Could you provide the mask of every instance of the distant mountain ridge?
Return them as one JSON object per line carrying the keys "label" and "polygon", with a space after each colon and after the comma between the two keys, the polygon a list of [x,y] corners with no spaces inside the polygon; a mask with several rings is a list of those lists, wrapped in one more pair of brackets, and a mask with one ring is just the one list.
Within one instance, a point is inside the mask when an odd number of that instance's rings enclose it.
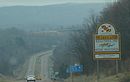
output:
{"label": "distant mountain ridge", "polygon": [[69,26],[73,25],[80,24],[83,22],[83,19],[89,16],[90,16],[91,12],[92,14],[93,12],[98,14],[104,7],[104,4],[100,3],[78,4],[74,4],[70,3],[72,4],[60,4],[56,5],[40,6],[19,6],[1,7],[0,10],[0,27],[10,27],[31,28],[31,27],[35,28],[50,27],[54,27],[59,25],[60,26]]}

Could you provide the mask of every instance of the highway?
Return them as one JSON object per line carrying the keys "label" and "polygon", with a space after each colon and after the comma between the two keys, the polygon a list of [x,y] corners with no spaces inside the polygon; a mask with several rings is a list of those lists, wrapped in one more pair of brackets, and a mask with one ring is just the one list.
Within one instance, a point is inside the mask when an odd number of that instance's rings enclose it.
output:
{"label": "highway", "polygon": [[49,60],[50,58],[49,57],[54,53],[50,52],[41,57],[41,70],[42,80],[45,82],[47,80],[49,80],[49,82],[51,81],[47,78],[49,78],[49,64],[50,64]]}
{"label": "highway", "polygon": [[26,76],[29,75],[34,75],[35,69],[36,57],[37,56],[32,56],[30,59],[28,67],[28,70]]}
{"label": "highway", "polygon": [[[42,80],[38,80],[35,82],[51,82],[51,80],[49,78],[49,69],[48,71],[49,67],[49,62],[50,64],[49,60],[50,58],[49,57],[53,54],[53,50],[48,50],[50,51],[42,52],[38,53],[34,55],[30,58],[27,72],[26,76],[29,75],[36,75],[36,69],[40,67],[41,71],[40,69],[38,73],[41,73],[37,75],[40,75],[41,79]],[[36,67],[37,61],[36,63],[37,59],[39,60],[41,65],[38,67]],[[24,81],[19,81],[22,82]],[[26,82],[25,80],[24,82]]]}

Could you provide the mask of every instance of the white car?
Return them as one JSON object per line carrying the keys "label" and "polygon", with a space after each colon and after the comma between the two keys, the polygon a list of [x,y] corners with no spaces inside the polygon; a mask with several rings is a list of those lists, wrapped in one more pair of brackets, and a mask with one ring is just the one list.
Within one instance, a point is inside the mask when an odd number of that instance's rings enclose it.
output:
{"label": "white car", "polygon": [[31,81],[35,82],[36,80],[35,76],[33,75],[28,75],[26,79],[27,81],[28,82],[33,82]]}

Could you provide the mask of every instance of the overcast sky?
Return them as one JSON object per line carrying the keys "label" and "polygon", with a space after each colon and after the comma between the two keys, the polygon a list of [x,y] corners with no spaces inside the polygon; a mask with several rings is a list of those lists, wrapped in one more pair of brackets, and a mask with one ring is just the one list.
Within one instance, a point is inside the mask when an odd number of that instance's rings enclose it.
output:
{"label": "overcast sky", "polygon": [[91,3],[96,2],[94,3],[99,3],[112,2],[117,0],[0,0],[0,6],[4,6],[17,5],[48,5],[55,4],[68,3]]}

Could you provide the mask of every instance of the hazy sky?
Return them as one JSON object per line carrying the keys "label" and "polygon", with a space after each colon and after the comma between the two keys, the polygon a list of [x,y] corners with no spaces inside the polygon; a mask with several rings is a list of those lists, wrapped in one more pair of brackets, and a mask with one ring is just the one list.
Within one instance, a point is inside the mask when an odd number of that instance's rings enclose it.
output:
{"label": "hazy sky", "polygon": [[116,1],[114,0],[0,0],[0,6],[4,6],[17,5],[49,5],[54,4],[67,3],[90,3],[95,2],[102,3]]}

